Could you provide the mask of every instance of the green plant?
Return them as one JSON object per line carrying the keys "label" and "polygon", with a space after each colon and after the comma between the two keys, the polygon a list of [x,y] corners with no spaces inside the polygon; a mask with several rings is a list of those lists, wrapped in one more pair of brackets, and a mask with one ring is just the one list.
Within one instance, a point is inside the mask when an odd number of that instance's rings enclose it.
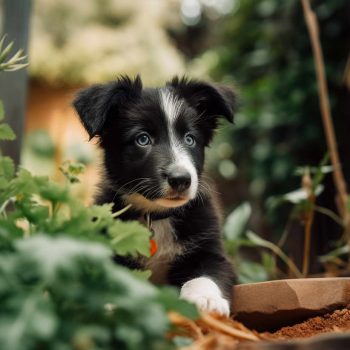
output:
{"label": "green plant", "polygon": [[63,185],[58,185],[46,177],[34,176],[23,168],[16,173],[12,159],[0,156],[0,295],[2,311],[0,315],[0,348],[5,349],[33,349],[39,347],[43,349],[111,349],[117,347],[121,349],[149,349],[171,347],[163,335],[170,325],[165,312],[171,308],[195,317],[196,312],[193,306],[179,300],[176,291],[170,288],[157,289],[145,280],[145,276],[135,275],[112,262],[112,252],[124,255],[149,255],[149,232],[137,222],[127,223],[117,220],[118,213],[112,214],[110,205],[85,207],[70,195],[71,184],[77,181],[76,175],[82,170],[80,165],[66,164],[65,171],[68,181]]}
{"label": "green plant", "polygon": [[3,46],[5,42],[6,36],[5,34],[0,40],[0,72],[3,71],[15,71],[25,67],[29,64],[24,62],[27,56],[23,55],[23,50],[22,50],[17,51],[11,58],[10,55],[11,51],[13,47],[13,42],[10,42],[4,49]]}
{"label": "green plant", "polygon": [[[112,254],[149,256],[149,231],[137,222],[127,223],[117,219],[121,212],[112,213],[112,204],[86,207],[71,194],[71,187],[79,180],[78,176],[84,169],[84,165],[65,162],[61,169],[67,180],[65,184],[58,184],[43,176],[36,176],[22,168],[16,169],[12,159],[2,155],[0,150],[0,300],[1,304],[0,321],[0,349],[7,350],[50,349],[54,350],[169,349],[175,347],[165,336],[171,326],[167,314],[168,310],[174,310],[191,318],[198,317],[195,306],[179,299],[176,289],[170,287],[158,288],[147,282],[148,272],[140,271],[133,272],[113,263]],[[0,139],[12,140],[16,137],[8,124],[0,123]],[[4,119],[4,111],[0,100],[0,122]]]}
{"label": "green plant", "polygon": [[[238,282],[243,283],[260,282],[275,278],[277,277],[275,258],[268,249],[260,250],[258,256],[254,261],[246,255],[248,249],[254,248],[256,252],[256,247],[270,248],[276,246],[272,243],[264,240],[249,230],[248,229],[248,223],[250,219],[252,211],[250,204],[246,202],[244,202],[231,212],[227,218],[224,228],[225,246],[235,266],[238,277]],[[277,253],[285,254],[281,250]],[[268,247],[261,242],[269,244]]]}
{"label": "green plant", "polygon": [[[318,212],[328,217],[342,227],[344,224],[341,218],[331,210],[317,204],[316,198],[323,192],[324,188],[322,183],[326,175],[333,171],[333,166],[327,165],[329,158],[327,154],[317,167],[298,167],[294,174],[301,178],[301,188],[279,196],[271,197],[268,202],[269,211],[279,212],[282,205],[288,204],[292,206],[285,229],[276,243],[265,239],[248,229],[248,223],[251,217],[252,210],[250,204],[245,202],[236,208],[227,218],[224,228],[226,246],[237,269],[239,281],[243,283],[254,282],[284,277],[286,273],[280,270],[276,261],[277,257],[287,268],[288,274],[298,278],[308,275],[308,268],[310,257],[309,249],[310,249],[311,228],[313,221],[313,213]],[[285,242],[290,234],[290,222],[297,222],[304,230],[304,247],[302,273],[286,252]],[[339,268],[345,268],[346,264],[341,257],[350,252],[346,245],[346,236],[334,243],[335,249],[319,257],[318,260],[327,267],[335,265]],[[259,254],[253,254],[254,260],[251,259],[252,254],[247,254],[250,248],[256,248],[260,247]]]}
{"label": "green plant", "polygon": [[[298,164],[316,165],[315,160],[320,159],[326,150],[325,139],[321,124],[314,64],[309,40],[300,2],[292,0],[281,1],[277,0],[246,0],[239,2],[239,7],[228,16],[217,22],[209,50],[195,61],[196,65],[202,64],[201,72],[206,71],[216,80],[236,83],[240,90],[240,103],[234,128],[225,128],[220,134],[213,158],[218,176],[223,175],[220,169],[220,147],[224,143],[231,147],[231,153],[225,158],[225,162],[231,161],[239,170],[231,184],[234,193],[240,193],[239,197],[232,196],[231,203],[237,204],[242,197],[253,201],[257,216],[261,213],[254,221],[256,232],[263,223],[264,231],[272,237],[282,231],[289,212],[282,210],[276,215],[265,210],[266,200],[270,197],[287,193],[298,186],[297,179],[291,175]],[[348,52],[344,44],[348,19],[346,8],[348,3],[344,0],[326,1],[314,0],[312,4],[319,21],[320,33],[325,57],[327,80],[329,85],[331,109],[334,115],[335,129],[340,148],[340,159],[345,176],[349,177],[349,162],[347,162],[347,110],[345,101],[349,100],[348,91],[344,84],[343,76],[348,56]],[[326,230],[333,236],[341,233],[329,220],[325,220]],[[333,199],[328,193],[332,193],[332,185],[328,185],[324,206],[333,207]]]}

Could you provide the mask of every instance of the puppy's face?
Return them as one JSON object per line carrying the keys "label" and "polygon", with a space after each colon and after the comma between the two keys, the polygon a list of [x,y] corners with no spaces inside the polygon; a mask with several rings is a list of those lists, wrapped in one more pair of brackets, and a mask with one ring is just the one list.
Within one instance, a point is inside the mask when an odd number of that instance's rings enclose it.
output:
{"label": "puppy's face", "polygon": [[124,199],[125,203],[131,203],[138,209],[145,211],[157,211],[182,206],[197,196],[201,188],[200,180],[204,161],[204,148],[208,145],[217,126],[219,116],[223,116],[232,122],[233,116],[234,93],[229,89],[200,82],[174,79],[164,87],[154,89],[149,88],[143,89],[139,76],[133,81],[125,77],[115,82],[103,85],[96,85],[82,91],[74,101],[74,105],[90,137],[99,136],[105,157],[104,162],[108,179],[113,189]]}

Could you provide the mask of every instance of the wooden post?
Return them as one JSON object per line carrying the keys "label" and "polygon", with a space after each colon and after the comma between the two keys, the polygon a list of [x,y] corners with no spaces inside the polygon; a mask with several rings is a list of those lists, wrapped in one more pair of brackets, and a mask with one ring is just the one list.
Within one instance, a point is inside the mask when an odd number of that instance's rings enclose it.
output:
{"label": "wooden post", "polygon": [[[28,74],[27,69],[23,69],[13,72],[4,72],[0,73],[0,98],[3,102],[5,111],[6,121],[13,129],[17,137],[16,141],[3,141],[1,144],[2,153],[13,158],[16,164],[19,164],[23,136],[26,108]],[[31,0],[4,0],[2,9],[3,21],[2,35],[7,33],[6,42],[14,41],[13,53],[20,49],[24,49],[24,55],[28,55],[28,49],[29,29],[31,5]]]}

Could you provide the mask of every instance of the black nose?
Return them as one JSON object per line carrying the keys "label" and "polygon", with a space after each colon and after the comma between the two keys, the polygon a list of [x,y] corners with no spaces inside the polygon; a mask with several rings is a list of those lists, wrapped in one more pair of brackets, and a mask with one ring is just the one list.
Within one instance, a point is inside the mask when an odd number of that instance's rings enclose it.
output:
{"label": "black nose", "polygon": [[191,184],[191,178],[190,174],[186,171],[181,169],[178,170],[172,171],[168,176],[168,182],[172,189],[178,191],[178,192],[182,192],[189,188]]}

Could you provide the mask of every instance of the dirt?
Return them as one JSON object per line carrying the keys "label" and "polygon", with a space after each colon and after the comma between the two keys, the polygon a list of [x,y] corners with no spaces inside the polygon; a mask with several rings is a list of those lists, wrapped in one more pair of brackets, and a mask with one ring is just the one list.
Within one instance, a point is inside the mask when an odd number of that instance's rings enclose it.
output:
{"label": "dirt", "polygon": [[319,334],[323,333],[332,332],[339,332],[350,331],[350,309],[343,309],[341,310],[337,310],[332,313],[326,314],[322,316],[311,318],[301,323],[294,325],[295,326],[284,327],[274,333],[264,333],[268,338],[277,339],[284,339],[307,338]]}
{"label": "dirt", "polygon": [[[293,344],[297,346],[299,338],[308,338],[325,333],[338,333],[338,337],[332,337],[322,343],[326,346],[321,348],[323,349],[349,349],[349,344],[350,336],[344,332],[350,332],[350,309],[348,307],[324,315],[310,318],[305,321],[292,326],[284,327],[273,333],[266,332],[260,333],[248,328],[241,323],[218,315],[210,314],[202,314],[201,318],[194,321],[174,312],[169,313],[170,319],[174,327],[174,331],[168,337],[182,336],[193,339],[192,345],[180,349],[187,350],[235,349],[256,350],[265,350],[269,348],[269,344],[278,343],[274,349],[292,349],[289,345]],[[310,347],[304,348],[316,350],[321,349],[317,343],[310,343]],[[296,349],[299,349],[299,347],[292,347]]]}

